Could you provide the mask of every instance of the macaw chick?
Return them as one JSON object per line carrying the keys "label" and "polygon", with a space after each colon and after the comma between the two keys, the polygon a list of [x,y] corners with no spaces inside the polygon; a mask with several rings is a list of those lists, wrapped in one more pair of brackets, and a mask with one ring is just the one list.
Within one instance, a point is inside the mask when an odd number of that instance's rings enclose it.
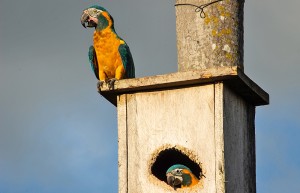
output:
{"label": "macaw chick", "polygon": [[114,21],[111,15],[107,11],[107,10],[100,6],[94,5],[84,10],[81,17],[81,24],[85,27],[95,28],[93,39],[93,46],[90,46],[89,51],[89,60],[92,68],[98,80],[99,80],[98,87],[101,88],[104,82],[108,83],[109,89],[114,89],[114,82],[121,79],[128,78],[135,78],[135,71],[134,64],[131,53],[128,46],[124,40],[118,36],[114,28]]}
{"label": "macaw chick", "polygon": [[166,173],[167,181],[167,183],[175,189],[181,187],[179,188],[190,187],[196,185],[199,181],[197,177],[193,174],[189,168],[183,165],[179,164],[175,164],[168,169]]}

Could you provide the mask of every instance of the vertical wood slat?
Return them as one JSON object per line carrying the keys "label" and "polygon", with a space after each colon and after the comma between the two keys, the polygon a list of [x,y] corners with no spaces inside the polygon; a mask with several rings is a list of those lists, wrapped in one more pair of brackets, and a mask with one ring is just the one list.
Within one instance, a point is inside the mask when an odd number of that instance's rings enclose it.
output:
{"label": "vertical wood slat", "polygon": [[127,150],[128,152],[127,137],[127,99],[126,94],[122,94],[124,95],[120,95],[116,98],[118,98],[117,102],[118,104],[117,112],[118,120],[118,185],[119,193],[127,193],[128,191],[128,180],[127,182],[128,176],[128,164],[127,159],[128,161],[128,155]]}
{"label": "vertical wood slat", "polygon": [[215,107],[214,127],[215,133],[214,139],[215,137],[215,153],[216,159],[215,166],[216,170],[215,171],[216,179],[215,184],[216,182],[216,193],[225,193],[225,173],[224,146],[224,141],[223,120],[224,116],[223,95],[223,83],[219,82],[219,83],[214,84],[215,91],[214,95]]}
{"label": "vertical wood slat", "polygon": [[127,161],[128,165],[127,169],[128,177],[127,175],[128,185],[128,193],[133,192],[142,192],[141,190],[140,179],[139,174],[140,176],[140,168],[135,164],[136,160],[140,160],[141,158],[140,154],[141,154],[140,148],[137,142],[137,140],[139,137],[139,129],[137,123],[137,116],[136,95],[132,94],[127,94],[127,126],[127,146],[128,156]]}
{"label": "vertical wood slat", "polygon": [[255,158],[255,130],[254,125],[255,111],[255,107],[244,100],[227,87],[225,86],[223,91],[224,121],[223,127],[224,137],[224,149],[225,171],[225,185],[226,193],[241,193],[239,192],[248,193],[256,193]]}

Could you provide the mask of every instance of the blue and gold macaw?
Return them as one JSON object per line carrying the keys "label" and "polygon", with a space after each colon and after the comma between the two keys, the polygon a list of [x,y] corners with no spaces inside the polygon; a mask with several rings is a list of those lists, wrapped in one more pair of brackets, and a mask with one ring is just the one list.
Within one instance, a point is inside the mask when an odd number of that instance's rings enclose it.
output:
{"label": "blue and gold macaw", "polygon": [[94,5],[84,10],[81,17],[81,24],[85,27],[95,28],[93,39],[93,46],[90,46],[89,51],[89,60],[92,68],[98,80],[99,80],[98,87],[101,88],[104,82],[108,83],[109,89],[114,89],[114,82],[121,79],[128,78],[135,78],[135,71],[134,64],[130,50],[128,46],[124,40],[118,36],[114,28],[114,21],[111,15],[107,11],[107,10],[100,6]]}
{"label": "blue and gold macaw", "polygon": [[179,164],[175,164],[168,169],[166,173],[167,181],[167,183],[175,189],[178,188],[190,187],[196,185],[199,181],[197,177],[193,174],[189,168],[183,165]]}

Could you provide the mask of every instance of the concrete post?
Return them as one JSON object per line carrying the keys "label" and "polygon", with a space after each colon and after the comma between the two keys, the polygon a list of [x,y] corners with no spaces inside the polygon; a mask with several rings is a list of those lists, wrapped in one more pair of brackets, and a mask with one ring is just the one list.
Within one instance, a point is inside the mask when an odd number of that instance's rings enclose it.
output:
{"label": "concrete post", "polygon": [[[182,71],[198,69],[205,69],[214,67],[231,66],[236,66],[243,70],[243,23],[243,14],[244,0],[223,0],[210,5],[204,8],[205,17],[204,19],[200,9],[197,10],[201,12],[195,12],[196,7],[189,5],[180,5],[176,6],[176,28],[177,36],[178,58],[178,70]],[[208,3],[215,1],[213,0],[176,0],[176,4],[191,4],[199,6]]]}

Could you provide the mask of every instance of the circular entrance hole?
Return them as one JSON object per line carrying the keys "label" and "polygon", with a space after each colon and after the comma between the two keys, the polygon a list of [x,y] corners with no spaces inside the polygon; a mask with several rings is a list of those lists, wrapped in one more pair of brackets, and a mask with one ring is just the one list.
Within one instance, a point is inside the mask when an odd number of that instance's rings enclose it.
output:
{"label": "circular entrance hole", "polygon": [[192,172],[199,180],[202,176],[202,170],[199,165],[188,157],[188,156],[178,149],[174,148],[167,148],[169,149],[162,150],[157,156],[155,160],[155,161],[151,167],[151,171],[154,176],[158,178],[158,179],[167,183],[166,174],[166,172],[169,168],[170,167],[175,164],[181,164],[187,166]]}

